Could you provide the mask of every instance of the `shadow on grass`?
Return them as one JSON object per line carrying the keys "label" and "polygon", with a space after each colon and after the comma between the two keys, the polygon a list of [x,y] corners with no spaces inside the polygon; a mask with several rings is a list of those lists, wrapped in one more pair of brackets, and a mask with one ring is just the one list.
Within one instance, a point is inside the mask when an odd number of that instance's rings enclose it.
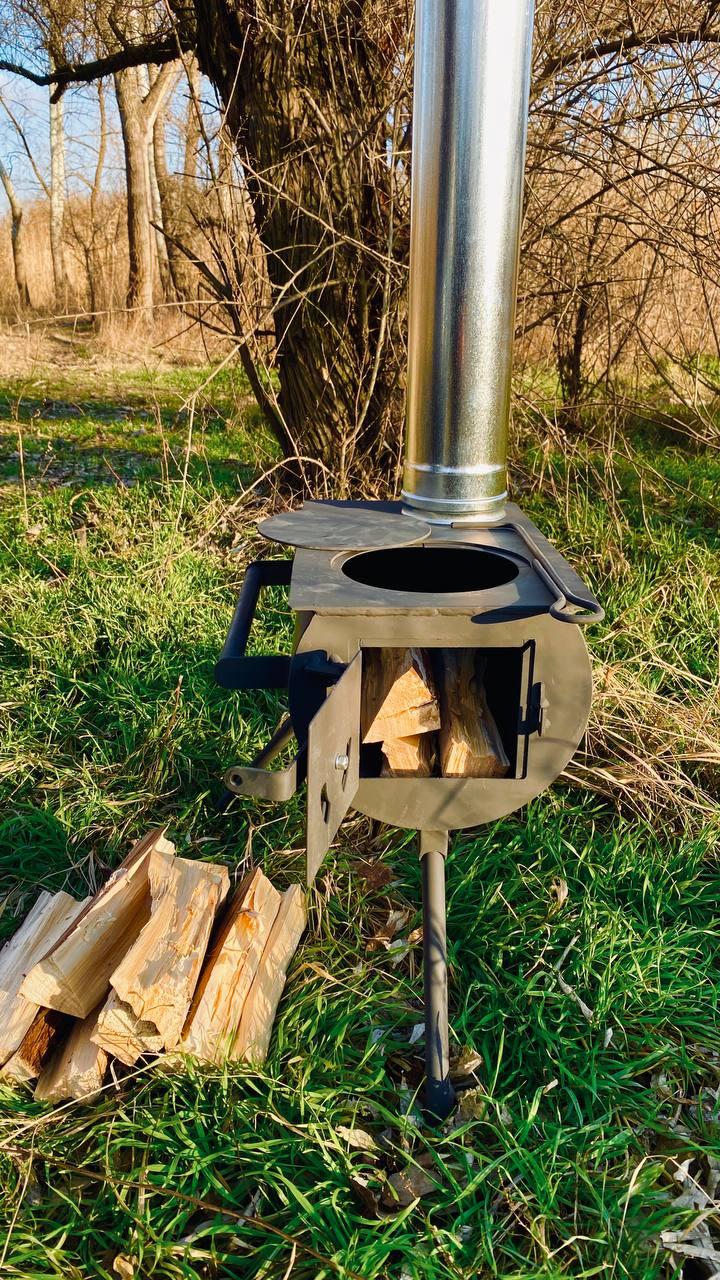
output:
{"label": "shadow on grass", "polygon": [[[174,407],[158,402],[148,407],[147,391],[143,394],[131,391],[127,397],[127,403],[118,403],[117,398],[69,400],[52,397],[36,398],[0,393],[0,418],[10,423],[19,422],[23,425],[40,422],[76,423],[85,420],[91,424],[117,424],[139,420],[161,426],[169,431],[182,430],[191,415],[186,407]],[[216,401],[212,407],[203,402],[194,415],[205,430],[224,429],[234,416],[232,406],[228,404],[221,410]]]}
{"label": "shadow on grass", "polygon": [[[184,464],[182,444],[165,454],[161,447],[137,450],[97,445],[80,446],[59,436],[50,441],[35,438],[23,442],[23,462],[26,485],[30,488],[85,487],[102,486],[131,487],[145,480],[158,480],[176,483],[182,479]],[[204,450],[201,456],[194,452],[188,462],[187,477],[190,482],[205,481],[222,493],[228,490],[230,496],[236,495],[238,479],[244,486],[251,483],[257,469],[256,459],[237,456],[212,457]],[[22,484],[22,475],[19,452],[16,448],[3,454],[0,436],[0,483]]]}

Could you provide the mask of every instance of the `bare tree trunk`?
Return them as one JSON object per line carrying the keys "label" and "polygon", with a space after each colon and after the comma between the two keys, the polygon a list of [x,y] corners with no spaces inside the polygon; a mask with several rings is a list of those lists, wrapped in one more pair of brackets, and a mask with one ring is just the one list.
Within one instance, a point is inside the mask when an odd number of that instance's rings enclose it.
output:
{"label": "bare tree trunk", "polygon": [[117,72],[114,78],[125,156],[129,266],[127,305],[139,325],[150,325],[153,315],[153,250],[151,220],[152,214],[147,130],[136,68]]}
{"label": "bare tree trunk", "polygon": [[587,331],[593,297],[596,292],[591,283],[593,274],[594,256],[603,221],[602,206],[593,221],[586,252],[584,278],[577,283],[574,294],[564,307],[559,304],[555,335],[557,365],[563,409],[562,422],[566,429],[579,432],[582,428],[582,399],[585,386],[584,354]]}
{"label": "bare tree trunk", "polygon": [[0,161],[0,178],[8,200],[11,216],[11,238],[15,281],[18,294],[19,307],[21,312],[31,307],[31,302],[28,279],[23,220],[24,212],[10,175],[4,165]]}
{"label": "bare tree trunk", "polygon": [[155,122],[153,133],[154,165],[162,214],[161,222],[164,232],[163,240],[168,262],[169,271],[176,296],[181,299],[186,299],[191,295],[193,274],[191,265],[178,246],[186,240],[184,221],[181,214],[179,185],[168,172],[166,150],[164,113],[160,112]]}
{"label": "bare tree trunk", "polygon": [[153,129],[158,114],[177,81],[179,70],[177,64],[169,63],[162,67],[144,94],[141,77],[137,67],[117,72],[114,77],[125,155],[129,259],[129,274],[127,304],[139,324],[146,325],[152,321],[154,294],[154,269],[156,258],[153,228],[153,183],[150,162]]}
{"label": "bare tree trunk", "polygon": [[102,179],[107,148],[107,117],[104,85],[101,79],[97,84],[99,124],[97,160],[90,195],[90,242],[88,260],[88,283],[90,298],[90,307],[95,327],[99,325],[100,297],[99,284],[103,273],[98,246],[100,231],[98,212],[98,205],[101,192]]}
{"label": "bare tree trunk", "polygon": [[62,314],[68,309],[68,282],[64,242],[64,223],[66,192],[65,139],[64,126],[64,109],[62,96],[55,102],[51,91],[49,111],[50,127],[50,148],[51,170],[50,193],[50,237],[56,311]]}
{"label": "bare tree trunk", "polygon": [[[156,153],[155,136],[158,123],[165,115],[166,99],[159,109],[153,125],[148,122],[148,161],[154,248],[163,301],[170,301],[173,296],[173,285],[168,258],[168,251],[164,228],[163,212],[155,158]],[[150,68],[142,65],[138,70],[139,82],[143,100],[147,100],[152,81]],[[152,74],[154,80],[160,73],[155,69]],[[162,129],[164,149],[164,123]]]}
{"label": "bare tree trunk", "polygon": [[169,231],[166,221],[166,209],[160,186],[161,172],[167,180],[167,167],[165,151],[165,108],[163,107],[157,115],[149,142],[149,159],[153,221],[155,234],[155,243],[159,273],[164,301],[171,301],[175,293],[175,282],[170,261],[169,246],[165,231]]}
{"label": "bare tree trunk", "polygon": [[198,170],[198,152],[201,140],[200,70],[196,58],[184,59],[187,75],[187,90],[188,96],[185,119],[183,159],[183,191],[185,200],[189,201],[196,190]]}
{"label": "bare tree trunk", "polygon": [[237,1],[196,0],[198,51],[201,68],[215,82],[224,105],[227,127],[236,140],[272,287],[279,397],[264,394],[260,377],[252,384],[286,455],[301,454],[322,460],[338,494],[367,479],[369,456],[392,487],[397,476],[404,401],[404,264],[407,259],[408,168],[399,158],[404,130],[398,101],[409,104],[409,66],[403,54],[406,26],[375,23],[364,0],[346,0],[341,6],[309,5],[303,0],[268,0],[248,6]]}

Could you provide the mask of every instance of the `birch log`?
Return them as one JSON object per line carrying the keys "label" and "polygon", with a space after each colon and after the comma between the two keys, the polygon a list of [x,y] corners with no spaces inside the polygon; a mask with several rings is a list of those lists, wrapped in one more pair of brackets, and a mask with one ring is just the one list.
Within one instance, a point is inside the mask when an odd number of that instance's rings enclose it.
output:
{"label": "birch log", "polygon": [[149,870],[153,862],[167,863],[173,859],[174,847],[165,839],[162,831],[153,831],[140,840],[98,893],[91,899],[47,954],[34,965],[21,985],[20,994],[31,1001],[84,1019],[107,993],[111,974],[148,919],[151,907]]}
{"label": "birch log", "polygon": [[277,1009],[285,985],[288,966],[296,950],[306,923],[306,914],[304,894],[301,885],[293,885],[283,895],[281,905],[266,943],[243,1009],[231,1056],[235,1059],[261,1063],[266,1059]]}
{"label": "birch log", "polygon": [[165,1049],[172,1049],[179,1041],[199,976],[218,906],[225,897],[230,886],[226,867],[198,861],[175,858],[167,869],[164,881],[157,884],[151,915],[131,948],[111,975],[111,985],[122,1001],[128,1004],[138,1019],[155,1024]]}
{"label": "birch log", "polygon": [[0,1064],[4,1063],[19,1047],[32,1024],[39,1007],[37,1003],[20,995],[20,988],[27,972],[56,942],[82,911],[85,905],[63,892],[52,894],[43,890],[20,928],[0,952]]}
{"label": "birch log", "polygon": [[363,687],[361,721],[363,742],[381,742],[387,739],[404,738],[436,730],[440,727],[440,717],[436,690],[428,655],[421,649],[367,649],[363,661]]}
{"label": "birch log", "polygon": [[442,652],[442,661],[438,675],[442,724],[440,731],[440,754],[441,772],[444,777],[502,777],[508,773],[510,763],[505,751],[493,716],[489,709],[482,682],[479,678],[476,664],[477,654],[471,649],[447,649]]}
{"label": "birch log", "polygon": [[35,1099],[53,1102],[68,1099],[91,1099],[97,1095],[102,1087],[108,1063],[108,1054],[93,1042],[92,1036],[95,1029],[99,1010],[95,1010],[84,1020],[76,1022],[67,1040],[55,1053],[40,1075],[34,1093]]}
{"label": "birch log", "polygon": [[101,1008],[91,1035],[93,1042],[128,1066],[133,1066],[144,1054],[159,1054],[163,1048],[163,1038],[154,1023],[138,1018],[130,1005],[122,1001],[113,988]]}
{"label": "birch log", "polygon": [[257,868],[245,878],[238,888],[221,923],[206,962],[184,1030],[182,1045],[184,1050],[204,1060],[220,1064],[231,1052],[243,1009],[269,934],[281,905],[281,896],[261,870]]}

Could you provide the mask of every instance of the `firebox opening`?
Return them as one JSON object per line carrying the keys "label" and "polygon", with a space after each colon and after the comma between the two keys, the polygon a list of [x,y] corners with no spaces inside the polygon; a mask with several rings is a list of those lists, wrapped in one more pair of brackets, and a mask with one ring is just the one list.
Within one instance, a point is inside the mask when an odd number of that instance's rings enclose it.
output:
{"label": "firebox opening", "polygon": [[523,708],[528,706],[533,665],[532,643],[521,648],[447,649],[393,649],[363,648],[362,740],[360,766],[361,777],[486,777],[498,780],[524,778],[527,768],[527,741],[521,731]]}
{"label": "firebox opening", "polygon": [[506,557],[483,548],[473,548],[465,546],[424,545],[376,550],[354,555],[343,563],[342,572],[353,581],[385,591],[452,593],[486,590],[506,584],[517,576],[518,566]]}

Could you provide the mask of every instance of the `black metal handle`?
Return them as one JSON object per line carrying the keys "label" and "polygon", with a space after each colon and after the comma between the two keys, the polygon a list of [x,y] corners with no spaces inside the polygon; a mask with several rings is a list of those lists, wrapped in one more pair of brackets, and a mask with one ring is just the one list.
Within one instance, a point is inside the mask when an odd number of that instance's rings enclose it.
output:
{"label": "black metal handle", "polygon": [[[519,533],[533,557],[533,566],[547,587],[557,597],[549,609],[550,615],[559,621],[582,626],[602,621],[605,615],[605,611],[572,567],[515,504],[508,504],[509,522]],[[577,611],[573,612],[567,605],[573,605]]]}
{"label": "black metal handle", "polygon": [[261,590],[267,586],[289,586],[292,569],[292,560],[262,560],[251,563],[247,569],[225,644],[214,670],[215,679],[221,687],[232,689],[283,688],[287,686],[291,659],[289,655],[269,655],[246,657],[245,653]]}
{"label": "black metal handle", "polygon": [[[550,616],[559,621],[582,626],[602,621],[605,615],[604,610],[594,598],[571,593],[565,589],[565,584],[549,571],[546,565],[535,557],[533,563],[536,571],[550,591],[555,593],[556,598],[549,610]],[[574,611],[567,606],[574,605]]]}

